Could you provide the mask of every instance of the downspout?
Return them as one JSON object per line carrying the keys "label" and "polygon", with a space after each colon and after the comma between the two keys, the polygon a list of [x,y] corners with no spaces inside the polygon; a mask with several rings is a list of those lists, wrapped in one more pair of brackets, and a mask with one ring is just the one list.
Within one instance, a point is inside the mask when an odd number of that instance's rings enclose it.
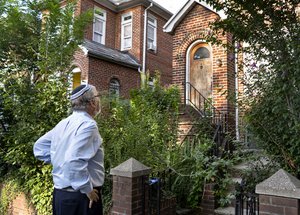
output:
{"label": "downspout", "polygon": [[238,142],[240,140],[239,125],[239,107],[238,103],[239,91],[238,71],[238,53],[240,44],[237,42],[235,42],[235,75],[235,102],[236,100],[235,109],[235,122],[236,138]]}
{"label": "downspout", "polygon": [[143,72],[145,76],[146,70],[146,53],[147,37],[147,24],[148,10],[153,6],[153,2],[151,2],[151,4],[145,9],[144,14],[144,27],[143,44],[143,57],[142,70],[142,74]]}

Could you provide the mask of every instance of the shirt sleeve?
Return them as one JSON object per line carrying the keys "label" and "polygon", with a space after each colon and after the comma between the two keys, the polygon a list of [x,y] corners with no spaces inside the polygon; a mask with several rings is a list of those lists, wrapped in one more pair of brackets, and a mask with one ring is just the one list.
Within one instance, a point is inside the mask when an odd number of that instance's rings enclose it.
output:
{"label": "shirt sleeve", "polygon": [[46,164],[50,164],[51,163],[50,150],[52,138],[52,135],[53,131],[51,130],[41,137],[36,141],[33,148],[34,156],[38,159],[45,162]]}
{"label": "shirt sleeve", "polygon": [[85,122],[80,125],[81,126],[77,129],[74,140],[72,140],[72,145],[67,153],[68,159],[67,158],[68,166],[68,172],[67,176],[70,182],[72,187],[76,190],[80,190],[80,192],[86,194],[92,191],[93,187],[90,178],[88,167],[88,161],[95,156],[100,146],[99,134],[98,129],[96,123]]}

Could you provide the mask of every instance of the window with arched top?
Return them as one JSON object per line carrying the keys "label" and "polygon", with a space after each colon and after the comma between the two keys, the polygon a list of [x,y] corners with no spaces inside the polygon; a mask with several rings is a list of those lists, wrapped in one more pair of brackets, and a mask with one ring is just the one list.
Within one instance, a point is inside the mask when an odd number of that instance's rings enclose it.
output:
{"label": "window with arched top", "polygon": [[109,93],[110,95],[114,95],[119,96],[120,92],[120,83],[117,79],[113,78],[110,80],[109,89]]}
{"label": "window with arched top", "polygon": [[195,53],[193,58],[195,59],[193,60],[198,60],[203,59],[210,58],[210,52],[207,48],[203,47],[200,47]]}

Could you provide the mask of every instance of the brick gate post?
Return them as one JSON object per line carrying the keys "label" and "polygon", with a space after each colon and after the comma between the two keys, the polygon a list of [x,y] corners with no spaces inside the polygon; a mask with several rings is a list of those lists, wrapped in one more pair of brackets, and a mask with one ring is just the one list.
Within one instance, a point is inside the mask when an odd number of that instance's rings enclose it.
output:
{"label": "brick gate post", "polygon": [[113,175],[113,185],[112,204],[111,215],[143,215],[145,208],[146,198],[144,190],[145,188],[145,182],[148,178],[151,171],[151,169],[133,158],[129,159],[115,168],[111,169],[110,174]]}
{"label": "brick gate post", "polygon": [[256,193],[259,194],[259,215],[268,215],[272,214],[281,215],[300,215],[300,181],[295,177],[282,169],[281,169],[269,178],[262,182],[256,185]]}

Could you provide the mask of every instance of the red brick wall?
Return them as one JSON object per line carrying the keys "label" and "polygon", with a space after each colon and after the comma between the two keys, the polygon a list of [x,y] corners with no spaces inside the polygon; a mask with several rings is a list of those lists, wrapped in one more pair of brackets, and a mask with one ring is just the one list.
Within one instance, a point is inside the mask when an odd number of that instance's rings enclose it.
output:
{"label": "red brick wall", "polygon": [[[200,5],[196,4],[183,20],[177,27],[175,30],[173,38],[173,60],[172,64],[173,68],[173,73],[172,82],[180,87],[182,91],[182,98],[184,98],[184,85],[182,85],[186,79],[186,55],[188,49],[192,43],[200,39],[204,40],[204,36],[209,32],[209,24],[219,18],[217,14]],[[214,106],[223,111],[233,110],[227,98],[227,97],[234,89],[234,62],[228,61],[229,56],[223,48],[212,44],[212,51],[213,59],[212,57],[213,69],[213,90]],[[226,44],[232,38],[227,35],[224,36],[220,35],[220,39]],[[215,64],[217,59],[222,59],[222,66],[220,67]]]}
{"label": "red brick wall", "polygon": [[217,203],[214,196],[213,192],[215,185],[214,183],[209,183],[211,184],[206,184],[204,188],[204,192],[203,197],[201,201],[200,206],[201,214],[210,215],[216,214],[214,212],[214,211],[216,207]]}
{"label": "red brick wall", "polygon": [[128,98],[129,96],[130,89],[136,88],[140,88],[140,75],[137,69],[133,69],[125,67],[113,63],[107,62],[90,56],[89,61],[89,65],[88,82],[93,85],[101,92],[108,92],[110,80],[114,78],[118,79],[120,83],[120,95]]}
{"label": "red brick wall", "polygon": [[299,215],[300,213],[299,207],[300,209],[299,199],[286,198],[266,195],[260,195],[259,198],[259,205],[260,215],[269,215],[273,214],[284,215]]}
{"label": "red brick wall", "polygon": [[113,179],[113,185],[112,208],[110,214],[113,215],[127,214],[142,215],[143,213],[142,209],[143,207],[142,203],[143,199],[143,193],[142,191],[144,184],[143,184],[145,179],[143,179],[144,176],[132,178],[122,177],[118,176],[114,176]]}
{"label": "red brick wall", "polygon": [[75,53],[73,63],[74,67],[76,67],[80,68],[81,72],[81,80],[88,80],[88,73],[89,65],[89,61],[88,57],[84,55],[83,51],[80,49],[78,49]]}
{"label": "red brick wall", "polygon": [[14,199],[9,207],[8,214],[11,215],[31,215],[36,214],[32,206],[30,206],[28,202],[24,193],[21,193]]}

